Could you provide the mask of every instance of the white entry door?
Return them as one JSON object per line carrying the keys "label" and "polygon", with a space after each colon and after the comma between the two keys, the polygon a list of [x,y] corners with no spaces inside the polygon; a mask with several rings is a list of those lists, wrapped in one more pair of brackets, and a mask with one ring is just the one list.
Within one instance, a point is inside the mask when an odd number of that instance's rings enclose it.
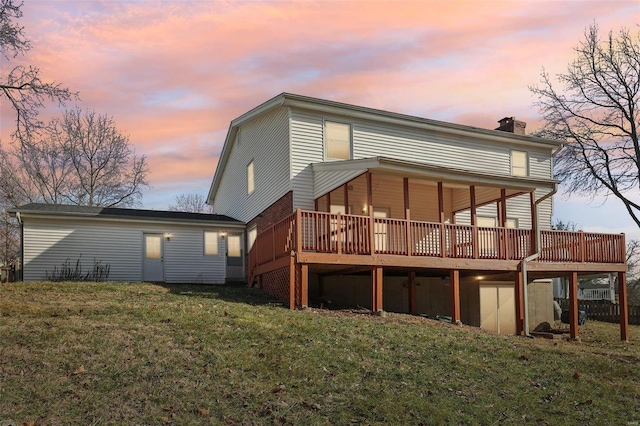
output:
{"label": "white entry door", "polygon": [[144,234],[143,261],[143,281],[156,282],[165,282],[164,271],[163,234]]}
{"label": "white entry door", "polygon": [[242,234],[230,234],[227,235],[226,270],[226,277],[227,281],[244,281],[244,266],[243,243],[243,238]]}

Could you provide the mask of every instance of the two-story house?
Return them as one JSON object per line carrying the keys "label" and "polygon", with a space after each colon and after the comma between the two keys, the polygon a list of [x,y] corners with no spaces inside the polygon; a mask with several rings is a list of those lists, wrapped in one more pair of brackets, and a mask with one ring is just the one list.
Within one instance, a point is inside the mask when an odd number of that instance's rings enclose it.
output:
{"label": "two-story house", "polygon": [[[438,316],[506,333],[521,333],[552,316],[550,277],[567,276],[575,293],[578,273],[617,273],[621,283],[625,283],[625,235],[551,231],[552,196],[558,186],[552,175],[553,154],[562,147],[560,142],[524,135],[524,124],[511,118],[502,119],[498,130],[486,130],[298,95],[283,93],[232,120],[208,197],[215,213],[246,222],[247,278],[293,307],[309,305],[309,298],[369,307],[373,312],[392,311]],[[571,334],[577,336],[577,304],[571,308]],[[621,318],[622,337],[628,331]]]}

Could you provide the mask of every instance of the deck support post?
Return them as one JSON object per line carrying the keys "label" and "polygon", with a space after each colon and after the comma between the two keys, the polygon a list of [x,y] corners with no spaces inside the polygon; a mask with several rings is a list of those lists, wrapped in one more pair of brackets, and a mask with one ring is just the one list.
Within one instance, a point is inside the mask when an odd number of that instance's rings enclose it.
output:
{"label": "deck support post", "polygon": [[530,194],[531,223],[532,230],[531,235],[531,249],[529,254],[537,253],[538,251],[536,235],[537,233],[537,219],[536,221],[537,216],[535,200],[535,191],[531,191]]}
{"label": "deck support post", "polygon": [[415,279],[416,273],[412,270],[408,275],[408,279],[409,301],[409,310],[412,315],[414,315],[417,313],[416,304],[416,288],[414,284],[413,284]]}
{"label": "deck support post", "polygon": [[383,311],[383,268],[379,266],[373,266],[371,273],[371,294],[372,298],[371,309],[374,314],[379,313]]}
{"label": "deck support post", "polygon": [[626,272],[619,272],[618,275],[619,298],[620,324],[620,333],[622,341],[629,341],[629,321],[627,293],[627,289]]}
{"label": "deck support post", "polygon": [[349,203],[348,184],[346,183],[343,185],[344,189],[344,214],[351,214],[351,212],[349,210]]}
{"label": "deck support post", "polygon": [[476,198],[475,185],[470,185],[470,198],[471,220],[471,224],[473,228],[473,245],[472,243],[473,257],[474,259],[478,259],[479,247],[479,238],[477,226],[477,213]]}
{"label": "deck support post", "polygon": [[460,297],[459,284],[460,286],[459,277],[459,270],[451,270],[450,273],[451,302],[451,319],[453,324],[460,324]]}
{"label": "deck support post", "polygon": [[499,216],[499,227],[503,227],[502,228],[506,227],[507,216],[506,205],[506,189],[502,188],[504,189],[501,189],[501,195],[500,200],[498,204],[499,208],[498,210]]}
{"label": "deck support post", "polygon": [[516,304],[515,308],[516,320],[516,335],[522,335],[524,331],[524,291],[527,291],[524,281],[522,272],[519,267],[516,273],[515,290],[515,299]]}
{"label": "deck support post", "polygon": [[440,180],[437,185],[438,195],[439,223],[440,221],[440,254],[442,258],[446,257],[446,247],[445,226],[444,201],[443,184]]}
{"label": "deck support post", "polygon": [[296,271],[297,281],[299,282],[300,296],[300,304],[301,308],[308,308],[308,265],[297,263],[296,266]]}
{"label": "deck support post", "polygon": [[372,176],[371,172],[366,172],[367,198],[367,205],[369,220],[369,231],[370,247],[370,251],[371,255],[374,255],[376,250],[375,233],[375,225],[373,208],[372,181]]}
{"label": "deck support post", "polygon": [[569,274],[569,312],[570,334],[570,339],[578,339],[578,306],[577,291],[578,277],[577,272],[573,272]]}
{"label": "deck support post", "polygon": [[406,236],[405,234],[406,244],[407,256],[412,256],[413,246],[411,239],[410,207],[409,190],[409,178],[403,178],[404,200],[405,217],[406,225]]}

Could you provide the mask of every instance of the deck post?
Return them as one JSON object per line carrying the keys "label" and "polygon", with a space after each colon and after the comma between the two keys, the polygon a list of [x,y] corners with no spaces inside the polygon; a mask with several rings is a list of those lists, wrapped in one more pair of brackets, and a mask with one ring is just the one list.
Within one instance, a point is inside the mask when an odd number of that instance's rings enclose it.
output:
{"label": "deck post", "polygon": [[502,188],[501,191],[501,196],[499,204],[501,206],[499,210],[499,226],[502,227],[506,227],[507,216],[506,201],[506,189]]}
{"label": "deck post", "polygon": [[346,183],[342,186],[344,186],[344,214],[348,214],[352,213],[349,211],[349,201],[348,188],[348,184]]}
{"label": "deck post", "polygon": [[524,331],[524,292],[526,289],[523,283],[524,283],[523,275],[520,266],[516,272],[515,291],[515,299],[516,304],[515,308],[516,320],[516,334],[521,335]]}
{"label": "deck post", "polygon": [[414,284],[413,284],[415,279],[416,273],[412,270],[408,275],[409,302],[409,310],[412,315],[415,315],[417,311],[416,306],[416,288]]}
{"label": "deck post", "polygon": [[372,185],[372,176],[371,172],[367,172],[366,176],[367,192],[367,205],[369,220],[369,227],[370,249],[370,254],[374,255],[376,250],[375,237],[375,224],[373,212]]}
{"label": "deck post", "polygon": [[446,248],[445,225],[444,202],[443,183],[439,181],[437,186],[438,190],[438,205],[439,211],[440,233],[440,253],[441,257],[446,257]]}
{"label": "deck post", "polygon": [[302,308],[308,308],[308,264],[299,264],[298,262],[296,272],[297,278],[299,282],[300,294],[300,304]]}
{"label": "deck post", "polygon": [[406,227],[406,234],[405,236],[406,240],[406,244],[407,256],[412,256],[412,249],[413,245],[411,239],[411,234],[410,211],[409,186],[409,181],[407,177],[403,178],[404,200],[405,215]]}
{"label": "deck post", "polygon": [[474,259],[478,259],[479,245],[479,239],[477,225],[477,217],[476,198],[475,185],[470,185],[470,197],[471,219],[471,224],[473,227],[473,240],[472,244],[473,256]]}
{"label": "deck post", "polygon": [[371,294],[372,298],[371,309],[373,313],[378,313],[383,311],[383,304],[382,300],[383,292],[383,268],[379,266],[373,266],[371,273]]}
{"label": "deck post", "polygon": [[577,289],[578,277],[577,272],[573,272],[569,274],[569,312],[570,334],[570,339],[578,339],[578,308]]}
{"label": "deck post", "polygon": [[539,250],[536,243],[537,224],[536,217],[537,217],[535,201],[535,193],[533,190],[530,194],[531,223],[532,230],[531,235],[531,249],[529,254],[537,253]]}
{"label": "deck post", "polygon": [[289,308],[293,311],[295,308],[296,284],[296,266],[295,257],[293,253],[290,255],[289,270]]}
{"label": "deck post", "polygon": [[619,272],[618,275],[619,297],[620,325],[620,333],[622,341],[629,341],[629,316],[627,294],[627,289],[626,272]]}
{"label": "deck post", "polygon": [[451,319],[453,324],[460,324],[460,303],[459,280],[459,270],[451,270],[450,273],[451,300]]}

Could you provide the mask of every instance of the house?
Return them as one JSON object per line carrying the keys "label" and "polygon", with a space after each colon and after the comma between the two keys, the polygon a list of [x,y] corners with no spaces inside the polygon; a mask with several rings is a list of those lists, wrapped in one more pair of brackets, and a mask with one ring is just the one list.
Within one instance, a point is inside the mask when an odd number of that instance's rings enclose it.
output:
{"label": "house", "polygon": [[[394,311],[437,316],[506,333],[526,333],[539,322],[553,320],[551,277],[568,276],[572,296],[571,335],[577,337],[577,274],[616,273],[623,288],[626,284],[625,237],[621,234],[614,235],[551,230],[552,197],[558,186],[552,175],[552,157],[561,147],[560,142],[524,135],[525,124],[507,116],[496,130],[481,129],[298,95],[283,93],[232,120],[208,197],[215,213],[247,223],[248,280],[289,304],[291,308],[308,306],[310,300],[330,300],[369,307],[373,312]],[[621,337],[627,340],[626,315],[621,315]]]}
{"label": "house", "polygon": [[83,271],[90,271],[96,263],[109,269],[108,280],[135,282],[145,281],[175,283],[224,283],[231,280],[244,280],[243,253],[245,224],[223,215],[217,215],[164,211],[43,204],[28,204],[12,211],[21,223],[23,248],[22,252],[23,276],[24,281],[36,281],[45,279],[56,271],[60,271],[63,263],[67,262],[74,269],[79,259]]}

